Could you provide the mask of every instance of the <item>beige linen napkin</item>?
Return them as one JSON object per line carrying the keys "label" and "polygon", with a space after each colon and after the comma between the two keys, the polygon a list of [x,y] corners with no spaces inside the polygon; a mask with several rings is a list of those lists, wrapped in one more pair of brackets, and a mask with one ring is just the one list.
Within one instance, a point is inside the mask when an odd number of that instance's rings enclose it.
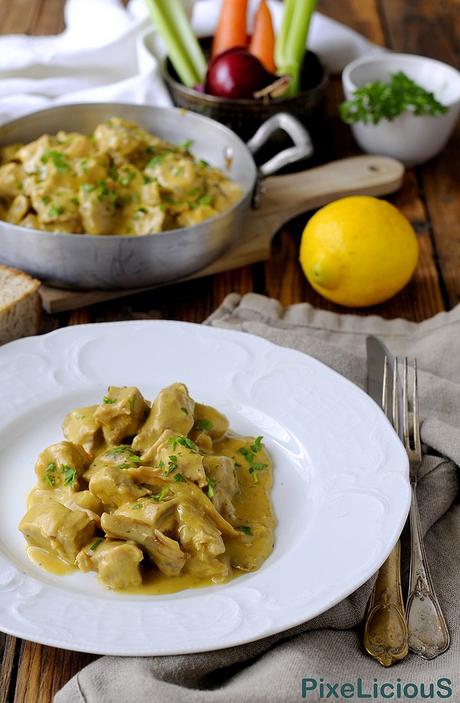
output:
{"label": "beige linen napkin", "polygon": [[[455,464],[460,464],[460,307],[419,324],[398,320],[386,321],[374,316],[362,317],[319,311],[304,303],[284,308],[276,301],[254,294],[243,296],[231,293],[206,323],[259,335],[277,344],[295,348],[317,358],[364,388],[366,378],[365,341],[368,334],[378,335],[395,354],[417,356],[420,372],[419,382],[423,441],[428,448],[423,464],[419,495],[427,549],[437,590],[452,636],[451,650],[429,663],[413,655],[390,670],[385,670],[361,651],[360,626],[372,583],[366,584],[340,604],[313,620],[290,631],[243,646],[204,654],[145,658],[104,657],[92,663],[70,681],[55,697],[55,703],[286,703],[301,700],[301,681],[303,677],[318,680],[318,689],[306,697],[308,701],[322,701],[330,691],[326,687],[321,698],[320,678],[332,685],[350,683],[356,685],[359,677],[368,699],[382,701],[380,695],[371,698],[374,682],[421,686],[428,692],[430,683],[434,685],[434,700],[446,699],[446,687],[452,687],[451,701],[460,701],[460,617],[458,603],[460,580],[460,507],[457,500],[457,472]],[[407,697],[401,696],[399,700],[421,699],[409,685]],[[436,695],[439,679],[449,679],[451,683],[441,682],[441,698]],[[328,700],[345,700],[335,691]],[[349,700],[360,700],[356,695]]]}

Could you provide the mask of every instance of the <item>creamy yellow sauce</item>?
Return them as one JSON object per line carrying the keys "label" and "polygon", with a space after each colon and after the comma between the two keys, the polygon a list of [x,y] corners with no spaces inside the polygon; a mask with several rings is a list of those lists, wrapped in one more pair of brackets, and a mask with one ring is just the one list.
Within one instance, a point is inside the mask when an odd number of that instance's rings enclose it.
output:
{"label": "creamy yellow sauce", "polygon": [[253,438],[247,438],[229,437],[214,443],[213,449],[218,453],[233,458],[237,465],[237,473],[240,490],[233,500],[236,512],[237,520],[236,524],[250,527],[251,535],[243,534],[242,538],[238,539],[227,537],[223,539],[226,545],[226,553],[230,556],[231,562],[238,570],[251,571],[259,568],[271,553],[274,546],[274,533],[276,522],[273,512],[270,497],[273,469],[270,457],[264,449],[260,454],[261,461],[267,464],[267,468],[257,474],[257,483],[249,472],[249,462],[238,452],[241,447],[249,448],[253,442]]}
{"label": "creamy yellow sauce", "polygon": [[[153,567],[144,572],[142,585],[135,587],[125,589],[119,592],[124,594],[145,595],[162,595],[174,593],[189,589],[201,588],[216,585],[211,579],[201,579],[189,574],[184,574],[174,577],[166,577]],[[231,574],[226,579],[219,581],[219,585],[230,582],[230,581],[242,574],[236,570],[232,570]]]}
{"label": "creamy yellow sauce", "polygon": [[[272,462],[260,438],[238,436],[228,431],[228,420],[214,408],[197,404],[186,407],[193,408],[193,416],[188,420],[185,404],[192,403],[184,384],[174,384],[162,391],[152,406],[144,401],[135,389],[110,387],[100,406],[76,409],[65,417],[64,430],[67,440],[47,448],[41,453],[36,466],[38,484],[27,497],[27,512],[19,526],[28,542],[27,553],[30,560],[46,571],[59,576],[73,573],[78,569],[96,571],[104,586],[125,593],[151,595],[173,593],[186,589],[226,583],[243,573],[257,570],[273,551],[276,522],[270,498],[273,478]],[[105,441],[119,430],[119,417],[133,430],[126,412],[127,407],[140,418],[132,445]],[[114,419],[103,434],[98,424],[101,414]],[[163,430],[157,426],[159,422],[183,428]],[[151,432],[160,432],[160,437],[152,447]],[[84,462],[76,472],[70,464]],[[107,494],[107,482],[117,480]],[[164,538],[164,552],[156,553]],[[218,545],[222,545],[214,553],[208,545]],[[79,536],[79,544],[73,546],[74,534]],[[212,426],[204,430],[199,424],[204,422]],[[144,458],[133,452],[137,445]],[[119,487],[132,493],[118,494]],[[187,473],[179,475],[179,482],[173,478],[180,471]],[[182,566],[177,567],[177,559],[182,560]],[[111,499],[122,501],[111,505]]]}
{"label": "creamy yellow sauce", "polygon": [[27,555],[30,561],[49,573],[62,576],[77,572],[77,568],[73,565],[61,559],[54,553],[44,548],[33,546],[28,546],[26,550]]}

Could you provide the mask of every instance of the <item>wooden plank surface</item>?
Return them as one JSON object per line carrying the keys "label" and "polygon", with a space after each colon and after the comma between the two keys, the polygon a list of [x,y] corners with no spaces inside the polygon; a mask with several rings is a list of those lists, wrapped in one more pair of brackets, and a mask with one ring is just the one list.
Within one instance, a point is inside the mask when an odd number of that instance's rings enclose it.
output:
{"label": "wooden plank surface", "polygon": [[[386,317],[403,317],[414,320],[422,320],[460,301],[460,188],[458,169],[460,153],[460,130],[442,155],[426,166],[408,171],[402,190],[390,199],[408,216],[418,233],[421,250],[420,262],[414,279],[404,291],[386,304],[359,313],[375,312]],[[66,325],[109,320],[170,318],[198,322],[203,321],[230,291],[243,293],[253,291],[277,297],[285,304],[308,301],[319,307],[345,312],[320,298],[307,284],[297,261],[299,238],[307,217],[303,216],[283,228],[274,239],[272,258],[267,262],[205,278],[68,313],[43,316],[42,332]],[[425,54],[458,65],[460,46],[460,0],[444,0],[438,3],[420,0],[320,0],[319,9],[330,16],[347,24],[375,42],[396,50]],[[20,641],[0,634],[0,703],[50,703],[55,691],[94,657]],[[0,0],[0,31],[4,33],[23,32],[35,34],[60,32],[63,28],[63,0]],[[333,78],[328,92],[327,117],[322,128],[321,159],[328,160],[359,153],[348,128],[337,117],[337,104],[342,98],[340,78]]]}
{"label": "wooden plank surface", "polygon": [[[420,196],[424,202],[428,216],[435,255],[441,276],[445,303],[449,308],[460,302],[460,209],[458,164],[460,163],[460,122],[445,151],[418,171]],[[423,51],[426,55],[447,62],[456,67],[460,66],[460,0],[432,3],[427,0],[403,3],[398,0],[385,0],[385,14],[389,45],[397,51],[416,53]],[[420,21],[421,16],[428,17],[429,21]]]}

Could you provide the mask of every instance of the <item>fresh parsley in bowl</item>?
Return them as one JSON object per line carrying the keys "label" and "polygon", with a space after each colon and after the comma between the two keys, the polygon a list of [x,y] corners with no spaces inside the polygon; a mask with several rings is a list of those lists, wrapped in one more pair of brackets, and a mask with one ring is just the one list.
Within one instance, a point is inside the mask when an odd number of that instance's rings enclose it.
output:
{"label": "fresh parsley in bowl", "polygon": [[448,108],[437,100],[432,92],[428,91],[411,79],[402,70],[391,75],[389,82],[378,80],[366,84],[356,89],[351,99],[343,102],[340,107],[340,114],[343,121],[349,124],[359,122],[377,124],[383,119],[393,120],[407,110],[411,111],[415,116],[428,115],[435,117],[447,112]]}
{"label": "fresh parsley in bowl", "polygon": [[356,140],[363,150],[369,153],[383,154],[397,158],[407,165],[419,164],[433,157],[443,148],[455,126],[460,108],[460,73],[454,68],[436,60],[421,56],[382,52],[358,59],[347,66],[343,71],[342,80],[346,100],[340,107],[341,118],[350,125]]}

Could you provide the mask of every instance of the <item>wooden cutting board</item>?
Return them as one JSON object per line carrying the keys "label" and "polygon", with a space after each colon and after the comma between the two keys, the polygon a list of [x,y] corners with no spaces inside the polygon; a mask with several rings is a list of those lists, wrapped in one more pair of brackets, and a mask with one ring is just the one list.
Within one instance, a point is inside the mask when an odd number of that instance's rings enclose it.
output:
{"label": "wooden cutting board", "polygon": [[[249,213],[244,230],[235,239],[231,246],[213,263],[180,281],[185,281],[245,266],[269,258],[272,239],[281,226],[294,217],[346,195],[356,194],[380,196],[393,192],[401,187],[404,171],[402,163],[388,157],[364,155],[335,161],[322,166],[291,174],[267,177],[262,183],[262,192],[259,207]],[[43,285],[40,290],[43,307],[49,314],[71,310],[101,302],[173,284],[179,282],[175,281],[138,289],[120,290],[71,291]]]}

